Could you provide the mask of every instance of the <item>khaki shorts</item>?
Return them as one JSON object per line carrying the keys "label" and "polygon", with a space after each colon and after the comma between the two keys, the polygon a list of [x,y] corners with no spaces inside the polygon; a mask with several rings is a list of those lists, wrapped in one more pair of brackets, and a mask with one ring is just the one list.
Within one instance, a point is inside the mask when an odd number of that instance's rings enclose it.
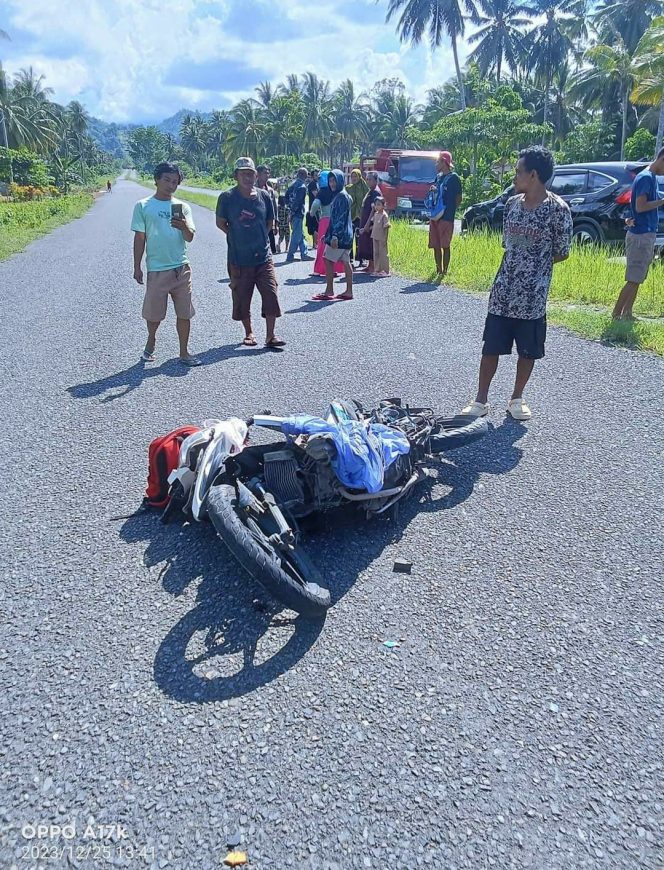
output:
{"label": "khaki shorts", "polygon": [[323,258],[335,263],[340,262],[350,264],[350,250],[343,248],[334,248],[326,244],[324,249]]}
{"label": "khaki shorts", "polygon": [[429,224],[429,242],[428,247],[431,249],[444,249],[450,247],[454,231],[454,221],[444,221],[441,219],[436,221],[431,220]]}
{"label": "khaki shorts", "polygon": [[233,305],[232,320],[241,321],[249,319],[251,315],[251,303],[255,287],[261,296],[262,306],[261,314],[263,318],[270,317],[279,318],[281,314],[278,296],[278,286],[273,261],[254,266],[239,267],[232,264],[228,266]]}
{"label": "khaki shorts", "polygon": [[628,231],[626,235],[625,246],[627,264],[626,268],[625,281],[638,284],[645,282],[649,269],[654,257],[656,234],[652,233],[636,234]]}
{"label": "khaki shorts", "polygon": [[187,264],[179,268],[156,272],[148,272],[142,315],[145,320],[153,322],[160,322],[166,318],[168,295],[172,297],[177,319],[190,320],[196,314],[192,301],[191,267]]}

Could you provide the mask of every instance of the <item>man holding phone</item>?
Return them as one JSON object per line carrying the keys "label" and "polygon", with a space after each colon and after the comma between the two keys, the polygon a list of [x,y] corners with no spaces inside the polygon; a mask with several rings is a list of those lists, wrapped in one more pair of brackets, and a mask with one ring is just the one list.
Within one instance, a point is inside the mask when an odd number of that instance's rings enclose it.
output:
{"label": "man holding phone", "polygon": [[195,230],[191,209],[188,204],[172,197],[182,179],[182,174],[176,165],[164,162],[159,164],[154,171],[156,190],[154,195],[141,200],[134,207],[131,228],[134,232],[134,279],[140,286],[145,282],[141,262],[147,247],[147,280],[142,313],[147,323],[148,339],[141,359],[153,362],[157,329],[166,316],[168,297],[172,298],[176,315],[176,326],[180,348],[179,362],[187,366],[199,366],[201,361],[190,354],[188,348],[191,320],[195,312],[192,302],[191,271],[187,254],[187,243],[193,241]]}

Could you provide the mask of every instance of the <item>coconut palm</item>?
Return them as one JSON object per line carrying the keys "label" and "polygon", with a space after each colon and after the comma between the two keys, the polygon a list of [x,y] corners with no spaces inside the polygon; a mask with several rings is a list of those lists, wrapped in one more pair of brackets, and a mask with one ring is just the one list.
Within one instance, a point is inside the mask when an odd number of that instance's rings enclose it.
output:
{"label": "coconut palm", "polygon": [[361,97],[356,96],[353,82],[348,78],[340,84],[333,97],[336,129],[340,135],[340,149],[342,153],[342,159],[350,159],[356,144],[363,139],[368,116],[367,109]]}
{"label": "coconut palm", "polygon": [[573,77],[571,93],[580,95],[586,105],[601,101],[607,87],[617,86],[619,95],[622,121],[620,145],[620,159],[624,160],[624,146],[627,135],[628,115],[630,108],[630,96],[636,80],[636,75],[633,58],[619,36],[614,45],[598,45],[588,49],[584,57],[590,65],[580,71]]}
{"label": "coconut palm", "polygon": [[413,135],[422,113],[422,107],[416,104],[404,94],[399,93],[394,96],[389,105],[383,107],[379,114],[381,121],[381,133],[384,144],[390,147],[401,148],[413,147],[417,144]]}
{"label": "coconut palm", "polygon": [[36,102],[10,85],[6,74],[0,65],[0,133],[4,147],[15,148],[26,146],[42,152],[54,142],[53,121],[50,104]]}
{"label": "coconut palm", "polygon": [[29,100],[33,100],[36,102],[45,102],[54,92],[52,88],[44,86],[45,76],[41,74],[37,74],[31,65],[27,69],[23,68],[15,75],[13,85],[16,94]]}
{"label": "coconut palm", "polygon": [[523,29],[531,22],[527,15],[528,7],[509,0],[479,0],[480,10],[473,21],[480,28],[467,39],[470,44],[478,43],[469,56],[469,60],[476,62],[483,76],[490,72],[495,72],[498,84],[500,84],[502,66],[504,62],[512,71],[517,68],[522,55]]}
{"label": "coconut palm", "polygon": [[320,79],[314,72],[307,72],[302,76],[301,91],[305,112],[303,135],[305,145],[315,149],[324,142],[333,126],[331,115],[332,106],[330,94],[330,82]]}
{"label": "coconut palm", "polygon": [[249,156],[256,160],[263,140],[265,126],[254,101],[246,98],[234,107],[231,114],[231,119],[224,147],[225,157],[230,161],[242,156]]}
{"label": "coconut palm", "polygon": [[[524,45],[526,65],[544,89],[543,125],[547,125],[549,118],[550,91],[555,70],[565,62],[573,51],[576,43],[586,34],[585,17],[585,0],[530,0],[528,11],[533,18],[544,18],[543,22],[536,25],[526,34]],[[542,145],[546,139],[546,129],[542,137]]]}
{"label": "coconut palm", "polygon": [[465,22],[464,9],[473,17],[476,13],[473,0],[389,0],[386,22],[398,14],[397,31],[401,41],[407,41],[418,45],[427,31],[432,49],[439,47],[443,40],[444,36],[448,36],[451,42],[459,90],[460,105],[462,109],[466,108],[465,92],[462,72],[458,52],[458,40],[465,34]]}
{"label": "coconut palm", "polygon": [[597,7],[593,16],[593,23],[598,32],[601,42],[607,44],[613,44],[616,37],[620,37],[630,53],[634,53],[641,38],[645,33],[654,17],[664,15],[664,0],[604,0]]}
{"label": "coconut palm", "polygon": [[263,108],[267,109],[276,95],[275,90],[270,81],[261,82],[255,89],[254,89],[258,97],[258,102]]}
{"label": "coconut palm", "polygon": [[634,69],[636,77],[635,85],[631,96],[632,100],[648,105],[659,105],[659,117],[656,138],[655,154],[658,153],[664,141],[664,16],[659,16],[653,20],[650,26],[641,38],[637,46],[634,57]]}

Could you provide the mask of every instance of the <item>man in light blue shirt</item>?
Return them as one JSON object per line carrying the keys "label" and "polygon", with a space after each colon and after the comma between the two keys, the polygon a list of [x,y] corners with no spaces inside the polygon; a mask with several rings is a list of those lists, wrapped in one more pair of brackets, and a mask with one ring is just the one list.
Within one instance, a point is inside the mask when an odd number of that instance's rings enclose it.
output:
{"label": "man in light blue shirt", "polygon": [[191,271],[187,254],[187,243],[193,241],[195,230],[191,209],[188,204],[172,197],[183,178],[178,167],[169,163],[161,163],[154,170],[156,193],[135,203],[131,226],[134,233],[134,281],[143,286],[142,258],[146,252],[147,281],[142,314],[147,323],[148,339],[141,359],[153,362],[158,327],[166,315],[169,294],[173,300],[176,316],[176,325],[180,348],[180,362],[188,366],[199,366],[201,361],[189,353],[188,346],[191,319],[195,312],[192,301]]}
{"label": "man in light blue shirt", "polygon": [[645,281],[651,264],[653,260],[659,220],[658,207],[664,207],[664,201],[659,194],[657,177],[664,175],[664,147],[658,153],[656,159],[633,180],[631,202],[632,218],[628,223],[625,244],[625,249],[627,265],[624,285],[612,314],[614,319],[633,320],[632,310],[640,284]]}

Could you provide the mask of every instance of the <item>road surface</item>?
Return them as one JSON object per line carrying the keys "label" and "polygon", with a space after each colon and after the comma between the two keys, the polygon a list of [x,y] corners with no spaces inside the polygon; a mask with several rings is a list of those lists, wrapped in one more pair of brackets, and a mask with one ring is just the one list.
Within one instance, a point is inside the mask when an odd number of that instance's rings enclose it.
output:
{"label": "road surface", "polygon": [[[179,366],[172,311],[159,334],[157,363],[142,365],[141,291],[132,281],[130,211],[145,189],[123,180],[83,218],[57,230],[0,266],[3,303],[2,410],[6,428],[2,486],[4,572],[0,592],[0,866],[218,868],[236,834],[253,868],[620,868],[657,868],[664,864],[662,746],[662,491],[663,360],[590,342],[554,328],[528,394],[535,416],[527,427],[505,419],[514,361],[503,361],[494,387],[491,436],[434,467],[396,526],[387,521],[318,534],[310,549],[329,580],[335,602],[323,627],[308,625],[284,611],[254,609],[260,590],[238,570],[208,526],[162,527],[152,514],[114,520],[138,508],[145,483],[148,442],[178,425],[214,416],[323,411],[330,398],[352,396],[368,404],[390,394],[452,412],[473,395],[485,306],[484,299],[398,278],[358,283],[355,303],[322,305],[310,302],[309,264],[278,265],[288,348],[283,354],[237,346],[242,333],[231,321],[224,245],[210,212],[193,206],[198,231],[191,249],[197,308],[191,345],[205,363],[195,371]],[[32,839],[39,825],[73,826],[75,836]],[[50,863],[29,850],[39,845],[62,849]],[[392,573],[397,556],[413,562],[412,575]]]}

